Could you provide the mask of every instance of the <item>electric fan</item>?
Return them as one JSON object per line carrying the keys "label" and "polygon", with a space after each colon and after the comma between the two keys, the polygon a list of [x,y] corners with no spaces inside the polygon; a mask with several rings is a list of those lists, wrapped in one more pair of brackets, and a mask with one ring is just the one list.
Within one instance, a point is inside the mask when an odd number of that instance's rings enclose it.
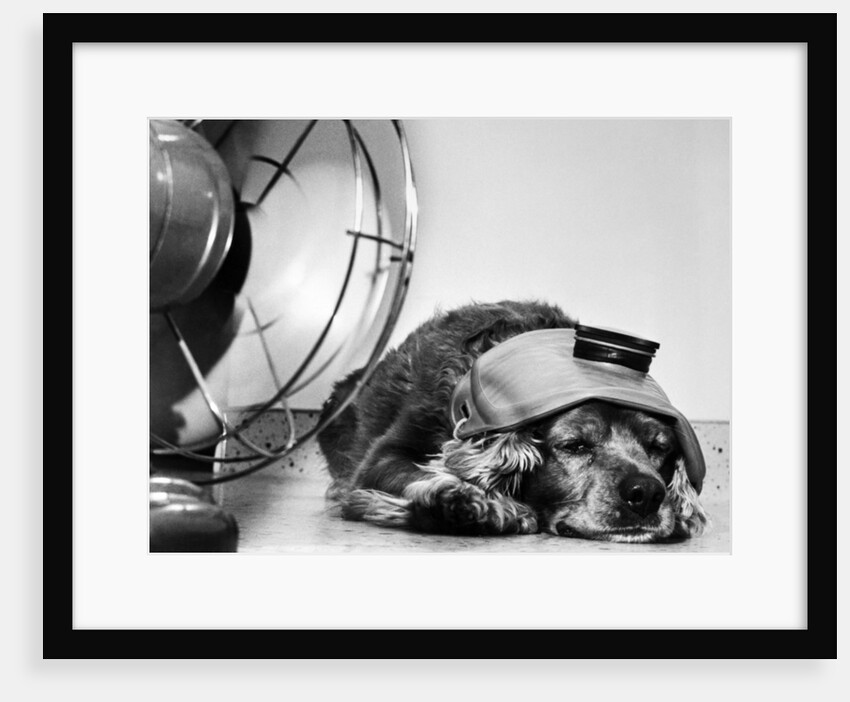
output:
{"label": "electric fan", "polygon": [[[158,516],[167,514],[167,506],[186,523],[188,500],[210,524],[213,505],[197,506],[197,487],[241,478],[281,459],[322,430],[354,399],[380,360],[401,310],[413,265],[417,226],[417,195],[404,124],[395,120],[196,120],[150,120],[150,430],[152,463],[174,457],[209,466],[209,473],[187,485],[177,480],[151,484],[152,544],[156,493]],[[364,374],[343,399],[334,414],[299,432],[292,407],[317,408],[329,393],[332,382],[358,367]],[[271,414],[283,418],[278,444],[256,442],[249,428]],[[218,526],[232,527],[217,514]]]}

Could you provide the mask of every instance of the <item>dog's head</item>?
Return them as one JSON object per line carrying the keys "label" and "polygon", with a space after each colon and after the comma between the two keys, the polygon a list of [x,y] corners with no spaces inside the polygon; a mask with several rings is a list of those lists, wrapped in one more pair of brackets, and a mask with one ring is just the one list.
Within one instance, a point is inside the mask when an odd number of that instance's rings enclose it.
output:
{"label": "dog's head", "polygon": [[669,419],[600,401],[589,401],[532,425],[471,440],[454,439],[444,446],[444,462],[450,471],[493,492],[499,492],[534,508],[541,531],[565,536],[624,542],[655,542],[674,537],[692,537],[702,532],[707,520],[698,497],[687,476],[682,451]]}

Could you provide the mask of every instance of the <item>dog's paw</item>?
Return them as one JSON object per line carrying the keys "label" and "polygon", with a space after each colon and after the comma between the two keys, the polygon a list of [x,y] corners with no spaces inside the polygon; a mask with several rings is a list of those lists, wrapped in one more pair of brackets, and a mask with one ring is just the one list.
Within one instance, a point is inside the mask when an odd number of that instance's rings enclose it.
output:
{"label": "dog's paw", "polygon": [[516,529],[515,533],[520,534],[533,534],[538,532],[538,523],[536,513],[533,509],[522,503],[520,503],[510,500],[515,509],[515,512],[512,518]]}
{"label": "dog's paw", "polygon": [[484,533],[488,512],[487,498],[483,490],[473,485],[458,481],[441,485],[422,499],[414,499],[412,503],[414,524],[424,531],[441,533],[468,534]]}
{"label": "dog's paw", "polygon": [[412,523],[414,527],[426,532],[471,535],[527,534],[537,532],[537,522],[535,514],[529,507],[499,495],[489,495],[481,488],[472,484],[459,481],[441,484],[436,490],[428,492],[427,499],[414,499],[411,504],[413,514]]}

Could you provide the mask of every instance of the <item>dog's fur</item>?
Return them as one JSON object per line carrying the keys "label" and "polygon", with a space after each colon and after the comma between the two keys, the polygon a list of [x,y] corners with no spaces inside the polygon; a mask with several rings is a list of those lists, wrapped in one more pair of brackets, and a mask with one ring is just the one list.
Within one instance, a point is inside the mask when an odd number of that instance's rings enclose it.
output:
{"label": "dog's fur", "polygon": [[[645,413],[594,400],[521,428],[464,439],[454,438],[449,409],[453,390],[475,358],[507,338],[536,329],[571,328],[576,323],[557,307],[541,303],[505,301],[494,304],[472,304],[432,318],[386,355],[359,394],[318,437],[333,481],[327,496],[340,507],[344,518],[427,532],[465,535],[546,533],[610,541],[649,542],[700,535],[708,521],[697,494],[686,477],[682,454],[668,421]],[[323,408],[322,420],[332,414],[363,374],[359,371],[339,382]]]}

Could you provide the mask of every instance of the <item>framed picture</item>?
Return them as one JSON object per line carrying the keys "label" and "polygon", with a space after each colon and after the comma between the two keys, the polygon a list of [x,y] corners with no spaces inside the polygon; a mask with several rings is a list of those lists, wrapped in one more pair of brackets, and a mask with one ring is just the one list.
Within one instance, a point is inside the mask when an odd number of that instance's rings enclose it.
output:
{"label": "framed picture", "polygon": [[[441,43],[384,43],[366,15],[336,18],[358,29],[356,42],[329,42],[310,31],[296,43],[278,41],[283,15],[206,15],[202,34],[192,15],[106,15],[93,24],[83,15],[45,15],[45,114],[61,118],[45,135],[45,147],[59,165],[45,170],[45,188],[67,200],[44,211],[50,224],[73,229],[60,248],[72,265],[66,339],[72,339],[72,470],[45,472],[45,533],[44,572],[44,658],[108,658],[128,655],[116,642],[139,637],[154,644],[157,657],[221,657],[223,636],[234,650],[268,653],[264,642],[298,639],[299,658],[348,658],[363,630],[394,630],[405,639],[404,653],[378,643],[372,657],[434,658],[426,643],[441,629],[474,643],[477,658],[627,658],[669,630],[698,633],[682,651],[655,647],[661,658],[834,658],[836,654],[836,459],[834,446],[808,442],[809,415],[835,403],[830,361],[809,365],[807,311],[834,305],[836,222],[836,15],[716,15],[586,15],[493,15],[496,42],[473,43],[475,16],[454,15]],[[588,126],[582,139],[592,140],[596,125],[663,124],[656,143],[669,143],[671,124],[698,124],[727,151],[697,175],[720,191],[731,218],[730,250],[713,255],[696,245],[669,259],[700,258],[705,284],[670,297],[670,308],[692,296],[704,318],[721,304],[730,360],[699,356],[703,381],[731,374],[727,541],[716,549],[649,553],[548,548],[517,553],[423,552],[150,553],[148,526],[149,381],[148,266],[143,249],[148,221],[148,122],[162,116],[273,120],[392,119],[422,124],[462,123],[470,135],[489,119],[518,126],[511,138],[569,120]],[[522,651],[506,650],[493,631],[535,631]],[[732,267],[712,269],[731,283],[730,299],[718,302],[709,267],[716,259]],[[818,358],[833,361],[834,330],[818,327]],[[438,218],[427,199],[445,206],[434,185],[421,194],[421,219]],[[536,190],[516,184],[517,209],[528,208]],[[550,647],[560,631],[581,631],[581,641]],[[506,247],[540,241],[529,234],[495,244]],[[654,211],[676,211],[677,201],[658,202]],[[451,154],[431,171],[451,173]],[[605,167],[625,167],[614,149]],[[650,163],[663,156],[657,148],[641,157]],[[654,259],[636,248],[632,261]],[[444,244],[434,259],[452,254]]]}

